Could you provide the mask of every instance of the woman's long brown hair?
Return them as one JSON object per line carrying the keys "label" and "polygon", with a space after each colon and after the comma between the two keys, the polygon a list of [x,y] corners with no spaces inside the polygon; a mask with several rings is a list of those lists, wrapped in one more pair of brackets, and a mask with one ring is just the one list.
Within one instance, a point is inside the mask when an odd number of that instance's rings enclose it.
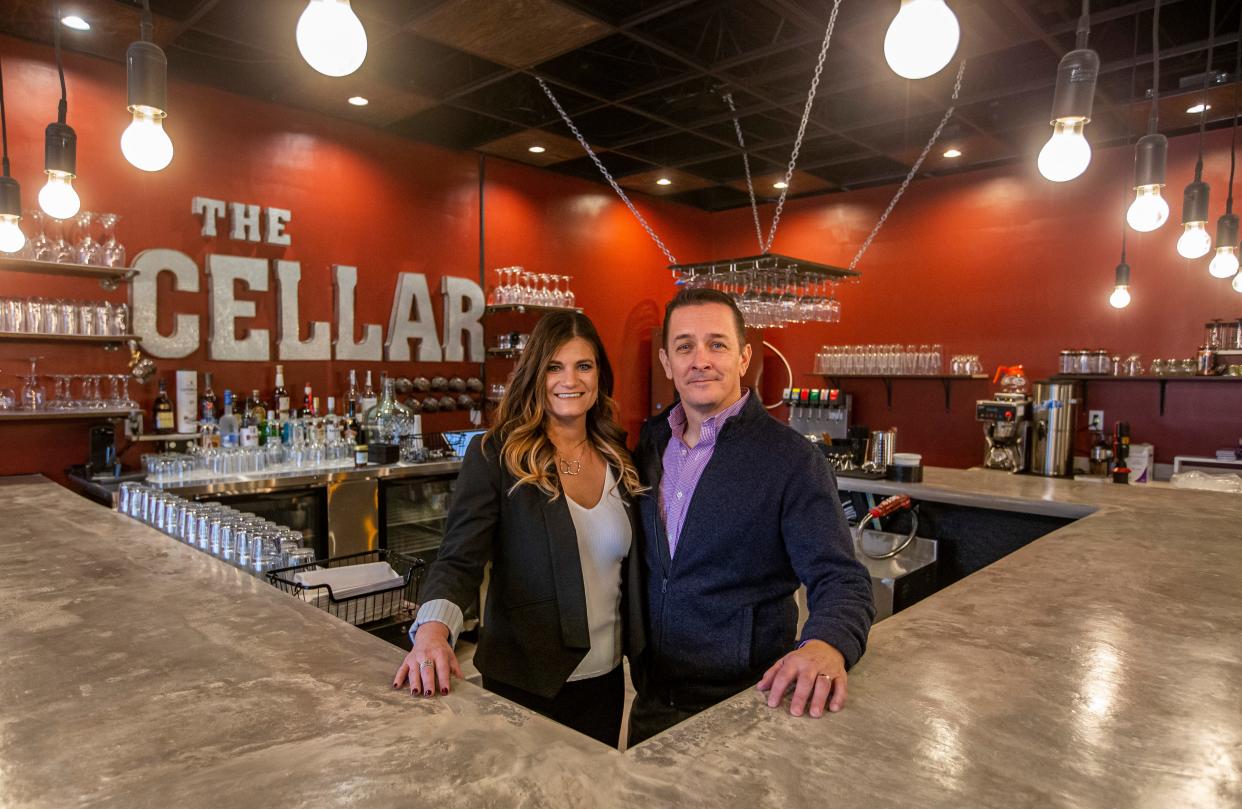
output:
{"label": "woman's long brown hair", "polygon": [[616,419],[617,406],[612,396],[614,381],[613,372],[602,342],[591,320],[579,312],[565,311],[547,314],[539,320],[532,332],[499,407],[496,422],[487,435],[494,446],[499,446],[505,467],[518,480],[510,492],[525,484],[534,485],[554,499],[561,494],[555,464],[556,450],[546,432],[546,376],[549,365],[559,349],[575,337],[585,339],[594,349],[598,373],[598,389],[596,401],[586,415],[587,436],[592,446],[619,472],[618,483],[631,497],[645,491],[624,443],[624,433]]}

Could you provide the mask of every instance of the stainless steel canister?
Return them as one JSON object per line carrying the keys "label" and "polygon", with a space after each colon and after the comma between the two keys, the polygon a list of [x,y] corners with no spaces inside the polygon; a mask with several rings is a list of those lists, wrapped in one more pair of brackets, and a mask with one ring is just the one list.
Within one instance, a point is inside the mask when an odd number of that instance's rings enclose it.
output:
{"label": "stainless steel canister", "polygon": [[1054,383],[1041,381],[1034,383],[1032,394],[1033,418],[1030,471],[1034,474],[1055,477],[1072,477],[1074,444],[1077,420],[1078,392],[1076,383]]}
{"label": "stainless steel canister", "polygon": [[896,429],[878,430],[871,432],[868,459],[874,466],[886,468],[892,465],[896,438]]}

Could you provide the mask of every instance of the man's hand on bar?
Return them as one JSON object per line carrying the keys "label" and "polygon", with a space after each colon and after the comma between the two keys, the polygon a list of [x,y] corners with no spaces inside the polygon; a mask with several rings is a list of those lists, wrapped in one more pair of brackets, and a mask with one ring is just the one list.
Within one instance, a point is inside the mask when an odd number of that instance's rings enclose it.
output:
{"label": "man's hand on bar", "polygon": [[432,697],[437,691],[446,696],[450,690],[451,675],[462,677],[461,668],[448,641],[449,628],[439,621],[430,621],[418,628],[415,634],[413,649],[404,659],[394,678],[393,687],[400,688],[408,680],[411,696],[421,691],[424,697]]}
{"label": "man's hand on bar", "polygon": [[809,698],[809,712],[812,717],[822,717],[826,704],[830,712],[839,711],[845,702],[847,690],[847,677],[843,655],[831,645],[819,640],[809,640],[801,648],[787,654],[766,671],[756,688],[768,694],[767,706],[774,707],[779,705],[790,686],[794,688],[789,711],[793,716],[800,716],[806,711]]}

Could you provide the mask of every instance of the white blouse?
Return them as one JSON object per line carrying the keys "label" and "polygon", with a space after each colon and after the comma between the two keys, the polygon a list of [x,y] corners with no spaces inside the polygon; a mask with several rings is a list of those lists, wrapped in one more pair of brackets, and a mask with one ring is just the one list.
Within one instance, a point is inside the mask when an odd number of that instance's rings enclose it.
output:
{"label": "white blouse", "polygon": [[568,679],[574,681],[608,674],[621,663],[622,635],[620,611],[622,562],[630,550],[632,539],[631,523],[611,468],[606,466],[603,496],[593,508],[585,508],[566,495],[566,499],[577,536],[585,592],[591,649]]}

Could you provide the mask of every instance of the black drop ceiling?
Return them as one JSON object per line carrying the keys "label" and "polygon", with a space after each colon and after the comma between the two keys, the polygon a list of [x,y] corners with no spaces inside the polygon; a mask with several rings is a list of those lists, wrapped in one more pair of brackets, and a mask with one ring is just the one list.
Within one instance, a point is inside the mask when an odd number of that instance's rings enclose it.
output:
{"label": "black drop ceiling", "polygon": [[[370,38],[366,64],[352,77],[330,80],[317,76],[297,55],[293,30],[306,0],[150,0],[157,18],[156,35],[177,78],[358,121],[411,139],[522,159],[521,145],[546,133],[571,136],[534,78],[543,77],[622,185],[713,211],[745,205],[743,160],[724,95],[734,98],[760,197],[774,198],[773,178],[785,172],[833,1],[821,0],[352,0]],[[806,134],[791,194],[824,193],[900,181],[949,104],[956,63],[927,80],[908,82],[894,75],[883,62],[882,41],[898,0],[842,0],[831,48]],[[1032,158],[1045,139],[1057,62],[1073,46],[1081,3],[1076,0],[948,0],[963,28],[958,57],[969,60],[956,114],[921,171],[927,177]],[[1089,138],[1097,147],[1124,141],[1143,127],[1152,75],[1152,1],[1094,0],[1090,44],[1100,53],[1102,69]],[[1193,130],[1199,121],[1185,110],[1196,99],[1205,69],[1210,3],[1206,0],[1163,0],[1160,24],[1161,130],[1170,135]],[[62,30],[65,47],[119,60],[137,27],[138,0],[61,0],[62,14],[79,13],[96,26],[89,34]],[[0,12],[0,32],[47,42],[51,36],[50,0],[10,0]],[[1218,0],[1213,70],[1234,74],[1237,60],[1240,0]],[[564,174],[601,180],[592,162],[557,140],[556,163],[531,155],[529,162]],[[1214,87],[1210,126],[1228,125],[1233,111],[1233,87]],[[694,191],[642,186],[661,169],[684,178]],[[345,100],[355,94],[374,99],[371,108],[352,108]],[[941,156],[952,145],[964,153],[956,160]]]}

